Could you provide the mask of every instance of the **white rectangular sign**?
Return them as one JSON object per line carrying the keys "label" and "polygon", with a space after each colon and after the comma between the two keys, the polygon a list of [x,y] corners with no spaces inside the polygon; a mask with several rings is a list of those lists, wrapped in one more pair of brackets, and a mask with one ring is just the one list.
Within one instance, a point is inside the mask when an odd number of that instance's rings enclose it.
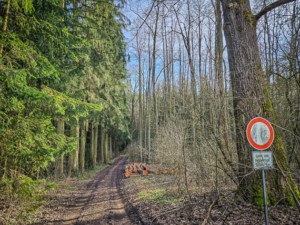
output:
{"label": "white rectangular sign", "polygon": [[273,169],[273,159],[272,152],[270,151],[254,151],[252,152],[253,160],[253,165],[254,169],[258,170]]}

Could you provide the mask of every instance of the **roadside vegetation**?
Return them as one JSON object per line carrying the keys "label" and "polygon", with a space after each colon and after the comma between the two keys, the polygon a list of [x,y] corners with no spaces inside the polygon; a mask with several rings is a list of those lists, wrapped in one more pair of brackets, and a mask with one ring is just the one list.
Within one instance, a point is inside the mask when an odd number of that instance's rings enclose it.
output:
{"label": "roadside vegetation", "polygon": [[96,165],[95,169],[88,170],[81,174],[72,175],[70,178],[62,178],[58,180],[40,180],[32,184],[28,181],[22,181],[25,186],[20,187],[21,191],[14,195],[13,194],[9,195],[7,193],[3,194],[0,200],[0,224],[34,224],[39,221],[43,218],[43,211],[45,207],[50,204],[53,199],[59,196],[72,196],[72,194],[78,192],[79,189],[84,187],[92,178],[96,173],[102,170],[111,165],[114,161],[114,158],[106,164],[102,164]]}

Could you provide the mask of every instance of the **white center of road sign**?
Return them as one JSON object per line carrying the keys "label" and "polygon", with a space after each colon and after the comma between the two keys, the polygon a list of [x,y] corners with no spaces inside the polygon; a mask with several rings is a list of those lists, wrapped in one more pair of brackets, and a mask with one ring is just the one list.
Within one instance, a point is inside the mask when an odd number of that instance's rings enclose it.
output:
{"label": "white center of road sign", "polygon": [[259,145],[263,145],[267,143],[270,138],[270,132],[268,128],[264,123],[260,122],[256,122],[251,128],[251,136],[254,142]]}
{"label": "white center of road sign", "polygon": [[246,131],[247,138],[249,142],[255,149],[260,150],[264,150],[270,147],[274,139],[274,131],[272,126],[269,121],[261,117],[256,117],[249,122],[247,126]]}

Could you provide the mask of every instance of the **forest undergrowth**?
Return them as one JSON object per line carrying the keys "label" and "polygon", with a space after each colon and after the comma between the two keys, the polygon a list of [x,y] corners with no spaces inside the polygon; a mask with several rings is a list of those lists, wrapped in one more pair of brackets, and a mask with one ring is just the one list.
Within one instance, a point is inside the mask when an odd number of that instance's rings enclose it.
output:
{"label": "forest undergrowth", "polygon": [[[122,185],[123,191],[126,198],[138,211],[146,224],[199,224],[203,225],[208,224],[214,225],[219,224],[264,224],[265,219],[263,207],[255,206],[237,198],[235,187],[228,187],[223,189],[215,190],[208,186],[204,187],[191,186],[190,191],[190,198],[183,189],[178,189],[177,181],[175,176],[167,175],[159,175],[151,174],[146,177],[136,176],[123,180]],[[300,215],[299,211],[296,207],[277,205],[275,206],[270,206],[268,210],[269,216],[269,224],[300,224]]]}
{"label": "forest undergrowth", "polygon": [[[123,177],[120,181],[120,190],[122,198],[128,214],[134,210],[144,224],[148,225],[153,224],[199,224],[203,225],[208,224],[214,225],[223,224],[264,224],[264,214],[263,207],[255,206],[240,199],[236,195],[236,187],[233,185],[219,183],[219,188],[215,188],[210,181],[201,182],[205,184],[200,186],[194,182],[189,183],[189,194],[178,176],[169,174],[159,174],[151,173],[147,176],[143,176],[137,173],[127,178]],[[78,177],[74,177],[68,180],[62,180],[38,198],[27,200],[1,199],[0,210],[0,224],[41,224],[38,222],[58,216],[54,213],[56,208],[65,205],[87,185],[95,173],[103,168],[98,167],[97,169]],[[270,206],[268,211],[269,215],[269,224],[300,224],[300,215],[299,210],[295,207],[279,205]],[[150,170],[159,165],[149,165]]]}

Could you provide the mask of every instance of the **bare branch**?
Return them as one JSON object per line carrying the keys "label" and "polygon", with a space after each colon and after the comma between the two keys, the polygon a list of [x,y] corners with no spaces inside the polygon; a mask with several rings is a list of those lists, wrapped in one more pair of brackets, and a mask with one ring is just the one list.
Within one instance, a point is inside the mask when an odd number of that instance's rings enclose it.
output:
{"label": "bare branch", "polygon": [[257,22],[263,15],[264,15],[270,11],[278,7],[287,3],[294,2],[297,0],[279,0],[269,5],[264,8],[258,13],[255,16]]}
{"label": "bare branch", "polygon": [[[154,7],[156,0],[154,0],[149,11],[146,16],[146,18],[144,18],[142,23],[139,27],[140,30],[141,28],[146,21],[149,16],[151,13]],[[141,18],[142,19],[141,15],[140,17],[139,15],[140,14],[135,13]]]}

